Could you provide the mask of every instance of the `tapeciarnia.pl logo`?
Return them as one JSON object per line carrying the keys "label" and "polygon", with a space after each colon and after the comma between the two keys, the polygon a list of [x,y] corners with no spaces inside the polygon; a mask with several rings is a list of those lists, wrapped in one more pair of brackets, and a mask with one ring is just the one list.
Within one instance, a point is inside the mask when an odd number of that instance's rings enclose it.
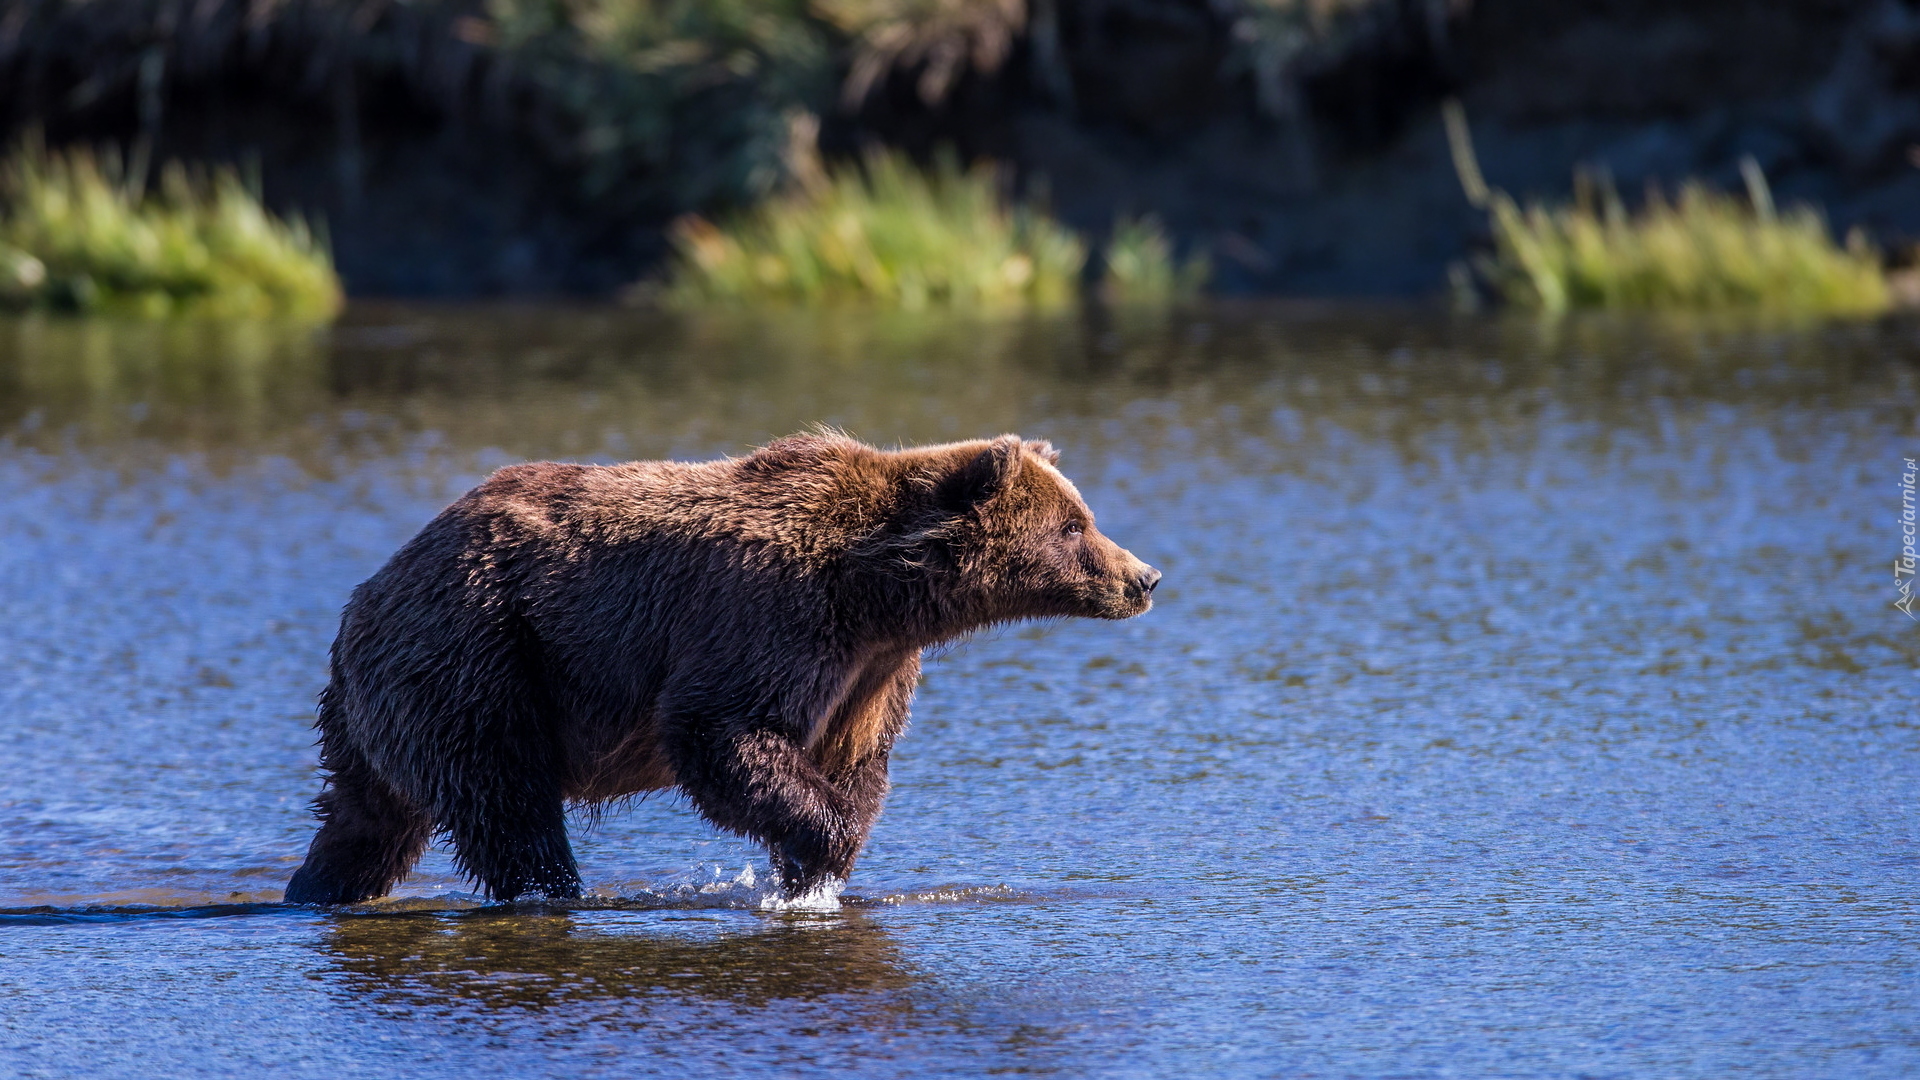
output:
{"label": "tapeciarnia.pl logo", "polygon": [[1916,568],[1916,472],[1920,472],[1914,458],[1905,458],[1901,481],[1902,510],[1900,520],[1902,539],[1901,556],[1894,561],[1895,585],[1900,597],[1893,604],[1916,621],[1920,621],[1914,610],[1914,604],[1920,596],[1913,591]]}

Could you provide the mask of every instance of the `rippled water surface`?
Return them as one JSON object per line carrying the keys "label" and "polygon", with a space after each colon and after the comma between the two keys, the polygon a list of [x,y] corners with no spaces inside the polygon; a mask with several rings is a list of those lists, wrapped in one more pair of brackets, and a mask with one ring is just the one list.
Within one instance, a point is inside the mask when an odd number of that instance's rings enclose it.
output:
{"label": "rippled water surface", "polygon": [[[0,322],[0,1076],[970,1076],[1021,1073],[1084,1077],[1899,1077],[1920,1074],[1918,906],[1920,625],[1894,607],[1902,455],[1915,454],[1920,329],[1908,324],[1789,330],[1636,322],[1465,322],[1407,311],[1248,308],[1017,321],[745,316],[691,321],[592,310],[360,308],[333,331]],[[839,912],[759,911],[761,855],[664,798],[574,820],[591,900],[575,908],[478,906],[438,851],[389,903],[333,914],[276,903],[312,829],[312,703],[345,595],[432,514],[493,467],[532,457],[592,460],[733,453],[819,421],[889,444],[1017,432],[1053,440],[1111,536],[1167,572],[1156,610],[1128,624],[1047,624],[987,633],[934,659],[894,766],[895,791]]]}

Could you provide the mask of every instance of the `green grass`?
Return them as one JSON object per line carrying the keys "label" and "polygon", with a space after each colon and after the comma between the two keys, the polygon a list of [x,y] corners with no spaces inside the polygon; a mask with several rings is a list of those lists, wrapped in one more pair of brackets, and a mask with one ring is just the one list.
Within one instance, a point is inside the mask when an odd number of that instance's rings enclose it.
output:
{"label": "green grass", "polygon": [[667,296],[682,303],[773,300],[815,304],[859,300],[913,309],[932,305],[985,306],[1058,304],[1074,298],[1088,249],[1080,237],[1030,206],[1002,202],[994,176],[986,168],[964,172],[948,159],[924,172],[903,154],[875,152],[855,167],[815,172],[794,189],[717,225],[697,216],[684,217],[673,230],[677,256]]}
{"label": "green grass", "polygon": [[29,140],[16,147],[0,166],[0,300],[9,306],[148,317],[173,316],[331,318],[342,305],[342,290],[325,246],[300,219],[272,216],[232,169],[196,175],[176,162],[163,168],[157,191],[149,193],[113,156],[99,157],[85,150],[49,151]]}
{"label": "green grass", "polygon": [[1554,313],[1580,308],[1761,311],[1793,315],[1867,315],[1887,310],[1893,299],[1881,258],[1858,229],[1836,244],[1821,212],[1807,205],[1776,209],[1763,172],[1750,157],[1741,164],[1747,190],[1744,197],[1718,192],[1700,181],[1688,181],[1671,200],[1655,189],[1638,211],[1628,211],[1609,180],[1580,173],[1571,204],[1520,203],[1482,180],[1459,104],[1450,102],[1443,113],[1457,171],[1469,201],[1488,210],[1496,251],[1476,262],[1479,279],[1508,304]]}
{"label": "green grass", "polygon": [[1104,249],[1105,273],[1100,286],[1103,298],[1120,303],[1156,303],[1190,298],[1198,294],[1210,274],[1210,264],[1204,256],[1195,255],[1182,262],[1175,259],[1170,240],[1156,217],[1146,216],[1139,218],[1123,218],[1117,222]]}
{"label": "green grass", "polygon": [[[813,139],[818,127],[810,117],[799,117],[790,129],[785,168],[794,181],[788,191],[718,223],[691,214],[679,220],[671,233],[675,249],[665,298],[681,307],[721,302],[781,302],[814,306],[850,302],[905,308],[1054,306],[1080,297],[1090,245],[1082,237],[1030,204],[1006,202],[990,166],[963,171],[947,156],[925,171],[903,153],[877,150],[858,163],[829,170],[820,163]],[[1155,218],[1120,219],[1102,253],[1105,270],[1096,295],[1115,303],[1162,303],[1191,297],[1202,287],[1210,269],[1204,256],[1176,262],[1168,236]]]}
{"label": "green grass", "polygon": [[1873,314],[1890,307],[1890,295],[1880,258],[1856,231],[1843,247],[1835,243],[1821,214],[1809,206],[1779,212],[1690,181],[1671,202],[1656,192],[1638,212],[1627,213],[1609,190],[1600,201],[1582,200],[1570,206],[1519,205],[1504,193],[1492,193],[1489,206],[1497,249],[1486,274],[1502,297],[1521,306],[1551,311],[1585,308],[1769,309],[1806,314]]}

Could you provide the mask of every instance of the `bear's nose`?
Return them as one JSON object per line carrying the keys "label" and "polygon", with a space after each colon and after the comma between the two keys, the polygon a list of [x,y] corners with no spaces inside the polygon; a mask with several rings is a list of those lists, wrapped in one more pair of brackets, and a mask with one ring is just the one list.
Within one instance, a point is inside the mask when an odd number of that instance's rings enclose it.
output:
{"label": "bear's nose", "polygon": [[1147,593],[1151,594],[1162,578],[1162,573],[1156,569],[1148,567],[1138,575],[1137,580],[1142,590]]}

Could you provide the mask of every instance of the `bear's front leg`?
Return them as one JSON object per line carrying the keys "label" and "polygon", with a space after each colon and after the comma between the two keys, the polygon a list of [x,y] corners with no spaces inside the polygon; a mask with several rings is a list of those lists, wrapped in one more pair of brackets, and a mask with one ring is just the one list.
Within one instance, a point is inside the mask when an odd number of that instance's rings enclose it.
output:
{"label": "bear's front leg", "polygon": [[677,781],[706,819],[721,828],[766,843],[783,875],[783,890],[789,898],[804,895],[829,879],[846,880],[864,842],[872,814],[862,815],[857,800],[831,783],[796,742],[776,730],[761,729],[712,735],[692,731],[674,743],[673,754]]}
{"label": "bear's front leg", "polygon": [[[889,751],[884,746],[873,751],[863,759],[826,772],[827,781],[846,799],[847,820],[854,836],[853,849],[856,856],[863,850],[887,797],[890,786],[888,773]],[[797,880],[800,875],[789,869],[777,850],[774,858],[785,880]]]}

